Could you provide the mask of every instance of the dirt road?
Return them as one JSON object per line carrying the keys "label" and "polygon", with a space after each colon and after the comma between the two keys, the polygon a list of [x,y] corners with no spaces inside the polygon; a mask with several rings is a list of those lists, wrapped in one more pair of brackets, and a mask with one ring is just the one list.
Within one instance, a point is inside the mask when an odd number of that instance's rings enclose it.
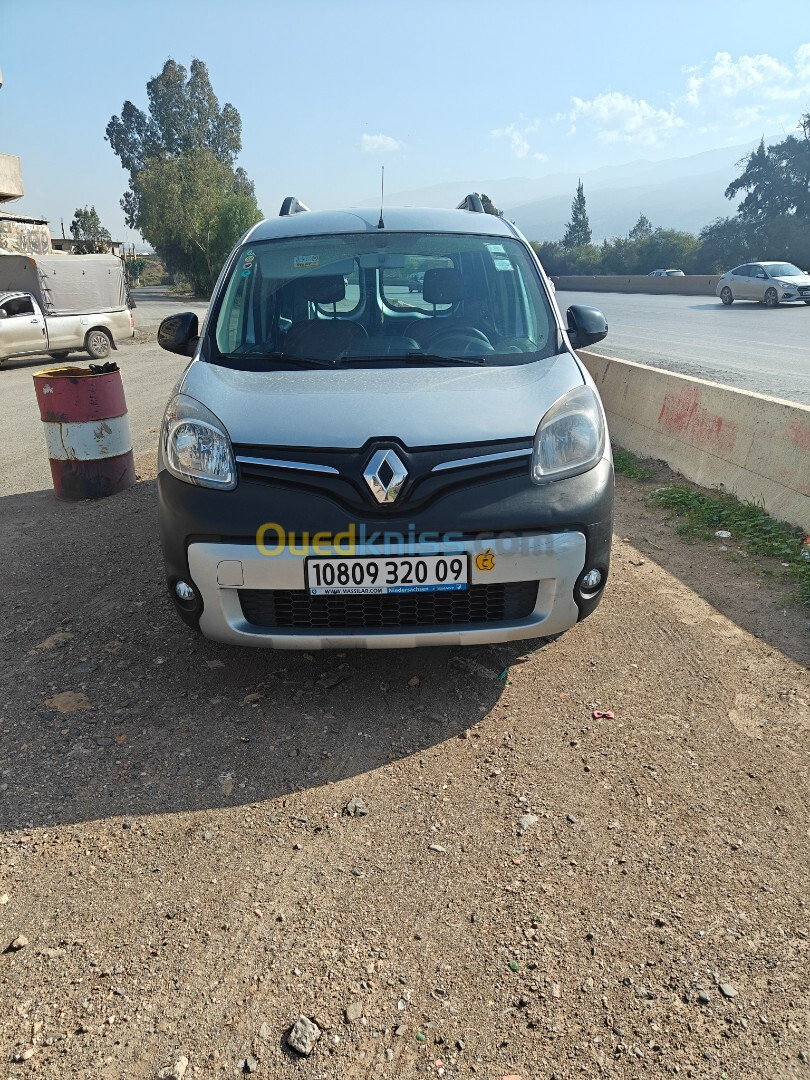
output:
{"label": "dirt road", "polygon": [[[0,499],[0,540],[5,556],[0,652],[4,687],[0,716],[0,1076],[139,1080],[164,1075],[198,1077],[249,1075],[268,1078],[469,1077],[486,1080],[591,1077],[808,1077],[808,750],[810,687],[799,617],[789,614],[796,634],[759,640],[684,585],[695,556],[662,539],[655,559],[642,506],[621,486],[613,572],[607,597],[596,615],[556,641],[493,648],[315,655],[237,651],[195,638],[177,622],[163,594],[150,456],[138,464],[143,481],[123,495],[96,504],[60,505],[44,490]],[[285,1037],[302,1013],[322,1032],[308,1058],[287,1047]],[[737,588],[776,624],[781,610],[742,569]]]}

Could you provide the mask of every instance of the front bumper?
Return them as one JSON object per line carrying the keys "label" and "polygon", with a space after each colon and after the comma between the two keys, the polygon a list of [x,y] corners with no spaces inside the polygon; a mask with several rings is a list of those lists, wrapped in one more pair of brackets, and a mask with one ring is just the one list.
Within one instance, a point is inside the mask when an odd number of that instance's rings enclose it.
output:
{"label": "front bumper", "polygon": [[[361,515],[351,512],[338,500],[300,484],[241,481],[234,491],[224,492],[187,485],[162,469],[158,477],[161,535],[169,592],[180,616],[211,639],[236,644],[282,648],[397,648],[430,645],[482,644],[557,634],[571,627],[598,606],[609,568],[613,505],[613,468],[607,457],[588,473],[541,487],[531,483],[524,472],[453,489],[407,517],[407,509],[384,513],[371,507]],[[526,609],[505,604],[504,616],[468,624],[456,618],[451,624],[420,625],[348,626],[280,626],[267,619],[249,621],[242,601],[263,592],[293,593],[291,604],[309,604],[305,587],[303,533],[342,534],[353,521],[368,529],[399,533],[408,542],[387,544],[384,555],[434,553],[437,543],[420,544],[419,534],[453,534],[452,550],[470,552],[471,586],[519,583],[536,588]],[[256,529],[272,520],[297,537],[294,551],[286,547],[277,555],[263,555],[256,545]],[[190,583],[198,594],[195,603],[179,602],[173,590],[178,580]],[[591,593],[582,588],[583,574],[594,567],[601,571],[602,585]],[[490,571],[476,567],[474,557],[489,546],[495,552],[495,564]],[[356,555],[381,553],[357,543]]]}
{"label": "front bumper", "polygon": [[[192,543],[187,551],[191,577],[204,602],[199,628],[206,637],[231,644],[312,650],[324,648],[403,648],[432,645],[483,644],[562,633],[577,621],[578,610],[573,598],[575,584],[584,567],[586,544],[582,533],[521,535],[518,552],[500,552],[498,537],[482,537],[453,546],[470,555],[471,586],[537,582],[535,607],[522,618],[487,623],[406,629],[402,627],[321,629],[287,629],[253,624],[244,616],[241,596],[257,591],[294,592],[304,601],[304,556],[287,548],[272,557],[261,555],[255,544]],[[435,545],[391,546],[386,555],[414,555],[435,553]],[[495,549],[494,566],[489,570],[477,570],[474,558],[486,549]],[[354,555],[376,554],[359,544]],[[324,553],[340,556],[341,552],[325,548]],[[510,537],[511,547],[518,542]]]}

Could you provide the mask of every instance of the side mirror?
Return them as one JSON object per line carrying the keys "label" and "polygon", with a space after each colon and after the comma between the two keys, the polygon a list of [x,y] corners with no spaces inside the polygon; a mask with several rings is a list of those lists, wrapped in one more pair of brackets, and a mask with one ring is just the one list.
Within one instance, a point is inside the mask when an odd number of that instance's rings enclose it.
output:
{"label": "side mirror", "polygon": [[567,321],[568,333],[572,346],[576,349],[585,348],[605,338],[608,332],[608,326],[607,321],[603,313],[597,309],[582,305],[573,305],[567,309]]}
{"label": "side mirror", "polygon": [[191,357],[195,352],[199,339],[198,319],[196,314],[192,312],[183,312],[165,318],[160,324],[157,337],[159,346],[168,351],[181,355]]}

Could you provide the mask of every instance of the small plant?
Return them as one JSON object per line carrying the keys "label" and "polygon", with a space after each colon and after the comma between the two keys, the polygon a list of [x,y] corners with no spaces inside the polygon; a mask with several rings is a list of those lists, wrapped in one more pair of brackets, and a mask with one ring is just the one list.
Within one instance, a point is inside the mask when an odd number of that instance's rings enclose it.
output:
{"label": "small plant", "polygon": [[749,553],[778,559],[797,582],[802,603],[810,605],[810,547],[805,543],[801,530],[774,519],[759,505],[742,502],[732,495],[725,492],[704,493],[686,484],[673,484],[655,491],[650,497],[652,501],[670,511],[672,518],[677,518],[676,531],[681,535],[712,539],[717,530],[727,530],[738,543]]}
{"label": "small plant", "polygon": [[614,467],[615,471],[632,479],[642,481],[652,479],[653,473],[651,469],[641,464],[635,456],[626,450],[618,449],[614,451]]}

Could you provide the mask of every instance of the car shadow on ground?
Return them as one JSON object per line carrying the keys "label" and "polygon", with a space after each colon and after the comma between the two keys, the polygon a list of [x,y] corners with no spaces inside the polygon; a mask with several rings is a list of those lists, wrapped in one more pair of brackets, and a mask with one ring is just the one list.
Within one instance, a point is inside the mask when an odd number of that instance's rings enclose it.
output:
{"label": "car shadow on ground", "polygon": [[769,308],[763,303],[755,301],[737,300],[731,305],[723,305],[719,298],[715,301],[688,305],[688,310],[712,310],[725,313],[737,313],[761,309],[769,312],[778,310],[783,311],[792,308],[801,309],[807,306],[802,302],[780,304],[775,308]]}
{"label": "car shadow on ground", "polygon": [[460,737],[498,705],[509,667],[543,647],[543,639],[495,647],[303,653],[245,649],[214,644],[190,631],[177,618],[165,593],[157,534],[155,481],[146,481],[116,497],[93,503],[59,504],[48,490],[0,499],[0,539],[8,556],[0,651],[6,688],[0,719],[0,825],[16,827],[72,823],[104,817],[170,813],[250,803],[363,774],[448,739]]}

